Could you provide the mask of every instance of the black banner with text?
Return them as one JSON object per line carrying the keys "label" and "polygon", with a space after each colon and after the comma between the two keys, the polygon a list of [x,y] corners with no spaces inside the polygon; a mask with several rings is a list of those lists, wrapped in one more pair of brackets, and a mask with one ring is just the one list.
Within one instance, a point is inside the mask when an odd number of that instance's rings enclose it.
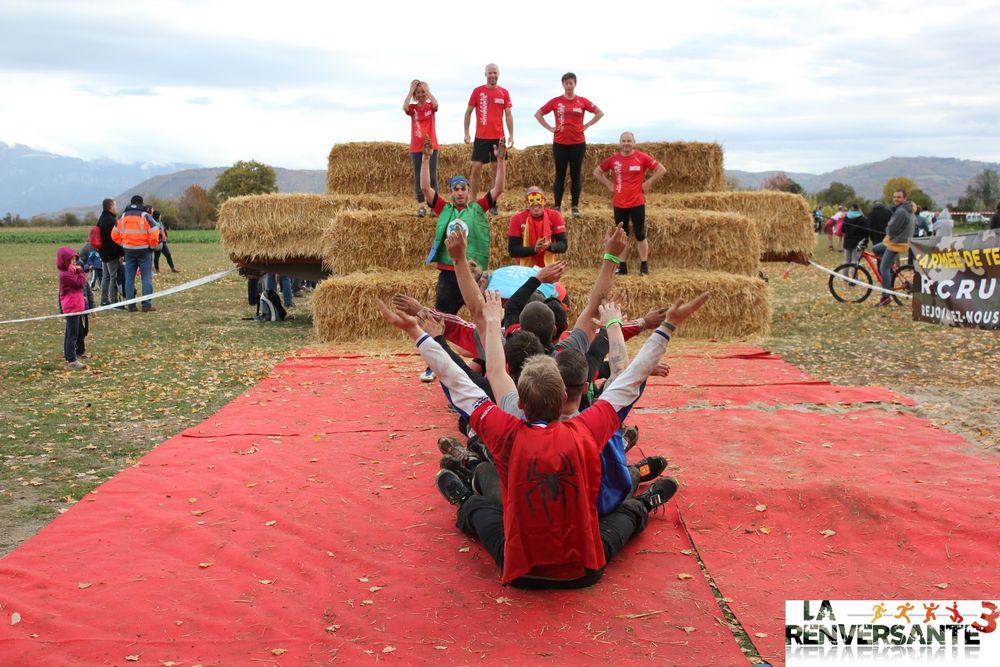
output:
{"label": "black banner with text", "polygon": [[963,327],[1000,330],[1000,230],[990,230],[974,234],[910,239],[910,245],[914,253],[914,266],[919,276],[914,287],[912,307],[914,320]]}

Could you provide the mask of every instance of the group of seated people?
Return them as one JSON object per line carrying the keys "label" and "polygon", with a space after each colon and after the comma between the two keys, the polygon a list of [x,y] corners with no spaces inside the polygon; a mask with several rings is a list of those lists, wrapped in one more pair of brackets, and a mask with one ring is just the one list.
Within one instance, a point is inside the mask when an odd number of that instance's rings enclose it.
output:
{"label": "group of seated people", "polygon": [[[640,396],[650,375],[670,372],[661,359],[676,328],[705,302],[708,294],[651,311],[638,320],[624,321],[619,304],[607,300],[627,238],[620,224],[606,235],[599,273],[587,302],[568,331],[567,298],[559,293],[546,298],[539,289],[557,282],[567,267],[560,261],[541,268],[507,299],[486,287],[487,279],[468,261],[466,233],[457,228],[444,239],[471,322],[427,308],[411,297],[396,294],[391,305],[378,304],[385,320],[409,335],[440,382],[447,400],[459,415],[459,429],[467,438],[466,444],[446,435],[437,441],[443,455],[436,483],[443,496],[457,507],[457,528],[478,538],[502,571],[502,583],[521,588],[579,588],[599,581],[608,561],[647,525],[648,514],[668,501],[679,489],[676,479],[660,476],[668,465],[664,456],[648,456],[630,467],[625,454],[637,441],[639,429],[621,424]],[[625,341],[647,329],[653,332],[630,364]]]}

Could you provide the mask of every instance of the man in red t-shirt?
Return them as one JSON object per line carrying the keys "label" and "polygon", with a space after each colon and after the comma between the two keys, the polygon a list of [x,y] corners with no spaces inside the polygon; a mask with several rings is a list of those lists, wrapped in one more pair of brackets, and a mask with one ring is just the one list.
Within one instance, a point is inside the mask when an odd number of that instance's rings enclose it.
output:
{"label": "man in red t-shirt", "polygon": [[[484,163],[494,161],[495,148],[505,140],[503,126],[505,119],[508,132],[507,147],[514,147],[514,129],[510,95],[507,90],[497,85],[499,74],[499,66],[490,62],[485,69],[486,84],[479,86],[472,91],[464,118],[465,144],[473,143],[469,183],[469,190],[471,198],[475,199]],[[476,128],[474,140],[470,135],[470,124],[473,111],[476,116]],[[490,211],[494,215],[496,211],[494,206]]]}
{"label": "man in red t-shirt", "polygon": [[[648,275],[648,243],[646,239],[645,216],[645,193],[649,192],[653,184],[663,176],[666,171],[664,166],[648,154],[635,150],[635,138],[631,132],[624,132],[620,137],[620,152],[606,159],[594,170],[593,175],[605,185],[613,194],[614,219],[616,223],[622,223],[627,234],[630,224],[633,225],[640,262],[640,275]],[[627,248],[621,259],[618,272],[621,275],[627,274]],[[645,178],[648,171],[652,172],[649,178]],[[608,172],[612,175],[612,180],[607,177]]]}
{"label": "man in red t-shirt", "polygon": [[543,267],[551,264],[559,259],[555,256],[567,252],[568,246],[565,222],[560,212],[545,207],[545,196],[541,188],[532,186],[526,190],[526,209],[513,215],[510,222],[508,233],[508,250],[511,257],[516,258],[521,265]]}
{"label": "man in red t-shirt", "polygon": [[422,163],[422,154],[425,141],[429,141],[433,151],[429,160],[430,180],[434,188],[438,187],[437,170],[439,147],[435,124],[435,115],[438,110],[438,102],[430,90],[427,82],[414,79],[402,106],[404,113],[411,117],[410,155],[414,171],[414,190],[418,205],[417,216],[422,217],[426,216],[425,197],[420,184],[420,175]]}
{"label": "man in red t-shirt", "polygon": [[[603,118],[603,112],[589,100],[574,93],[577,81],[575,73],[567,72],[562,78],[564,94],[549,101],[535,113],[535,118],[544,128],[553,133],[553,155],[555,166],[555,178],[553,186],[555,205],[555,210],[560,211],[564,189],[567,165],[569,167],[571,179],[571,200],[573,217],[579,217],[579,204],[582,187],[581,172],[586,150],[584,131]],[[543,117],[551,112],[554,114],[555,122],[554,126],[549,125]],[[593,117],[584,124],[584,112],[592,113]]]}

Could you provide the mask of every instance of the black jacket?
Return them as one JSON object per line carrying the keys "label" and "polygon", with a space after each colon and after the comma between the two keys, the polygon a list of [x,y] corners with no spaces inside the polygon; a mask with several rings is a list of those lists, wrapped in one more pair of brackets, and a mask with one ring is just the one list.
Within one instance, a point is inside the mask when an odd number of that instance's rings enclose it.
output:
{"label": "black jacket", "polygon": [[873,244],[882,242],[886,234],[886,229],[889,221],[892,216],[892,211],[887,207],[880,203],[878,203],[870,210],[866,217],[869,229],[869,237]]}
{"label": "black jacket", "polygon": [[116,259],[124,256],[124,252],[122,247],[112,239],[111,234],[117,222],[116,216],[108,211],[103,211],[97,223],[100,229],[101,243],[101,248],[99,252],[102,262]]}

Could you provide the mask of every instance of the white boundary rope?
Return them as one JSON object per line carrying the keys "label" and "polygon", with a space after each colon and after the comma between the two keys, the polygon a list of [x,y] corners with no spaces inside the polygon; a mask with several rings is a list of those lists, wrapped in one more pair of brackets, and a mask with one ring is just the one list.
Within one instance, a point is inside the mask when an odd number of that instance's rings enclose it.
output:
{"label": "white boundary rope", "polygon": [[845,275],[832,270],[811,260],[810,264],[824,272],[837,277],[847,282],[853,283],[887,295],[904,298],[908,298],[912,299],[912,294],[908,292],[901,292],[885,289],[879,285],[872,284],[856,280]]}
{"label": "white boundary rope", "polygon": [[114,303],[75,313],[65,313],[18,319],[0,321],[0,325],[60,318],[76,315],[89,314],[138,303],[144,301],[171,295],[213,282],[237,270],[235,267],[227,270],[205,276],[162,291],[143,296],[137,296],[133,299]]}

